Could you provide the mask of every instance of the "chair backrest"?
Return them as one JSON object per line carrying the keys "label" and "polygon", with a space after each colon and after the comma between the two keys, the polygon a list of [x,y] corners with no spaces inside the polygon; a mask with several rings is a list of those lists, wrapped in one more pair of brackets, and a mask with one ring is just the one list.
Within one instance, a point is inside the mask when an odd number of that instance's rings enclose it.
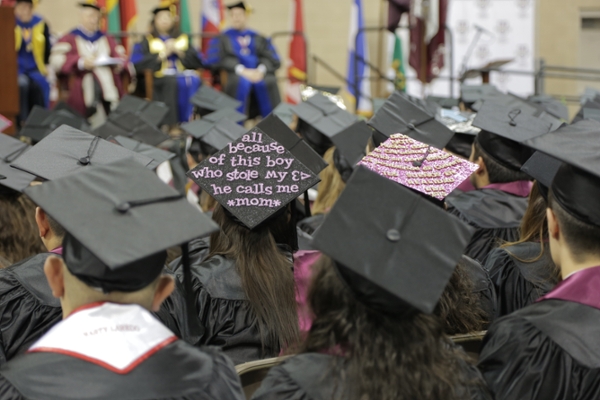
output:
{"label": "chair backrest", "polygon": [[454,343],[462,347],[464,351],[476,361],[478,360],[479,355],[481,351],[483,338],[484,338],[487,331],[479,331],[465,334],[461,334],[455,335],[450,337]]}
{"label": "chair backrest", "polygon": [[262,382],[271,368],[279,364],[290,356],[281,356],[283,357],[278,357],[254,361],[240,364],[235,367],[238,374],[239,375],[246,398],[249,399],[260,386]]}

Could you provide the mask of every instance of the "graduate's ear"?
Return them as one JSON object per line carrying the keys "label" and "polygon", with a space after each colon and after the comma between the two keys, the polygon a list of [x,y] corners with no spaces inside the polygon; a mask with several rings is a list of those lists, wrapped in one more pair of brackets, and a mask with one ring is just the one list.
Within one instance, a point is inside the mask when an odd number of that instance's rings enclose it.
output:
{"label": "graduate's ear", "polygon": [[46,260],[44,267],[44,272],[46,276],[47,280],[52,291],[52,295],[56,298],[62,298],[65,292],[64,281],[64,263],[61,257],[54,256],[49,256]]}
{"label": "graduate's ear", "polygon": [[38,227],[40,237],[45,237],[50,229],[50,227],[48,219],[46,214],[43,209],[39,208],[41,207],[36,207],[35,215],[35,219]]}
{"label": "graduate's ear", "polygon": [[159,278],[154,295],[152,303],[152,311],[157,312],[160,310],[160,307],[164,300],[174,291],[175,285],[173,277],[168,275],[164,275]]}
{"label": "graduate's ear", "polygon": [[475,173],[481,176],[487,173],[487,168],[483,159],[480,155],[475,161],[474,159],[474,163],[478,165],[479,167],[477,171]]}
{"label": "graduate's ear", "polygon": [[555,214],[551,208],[547,208],[546,212],[547,216],[548,232],[550,237],[556,240],[559,240],[560,236],[560,227],[558,223],[558,221]]}

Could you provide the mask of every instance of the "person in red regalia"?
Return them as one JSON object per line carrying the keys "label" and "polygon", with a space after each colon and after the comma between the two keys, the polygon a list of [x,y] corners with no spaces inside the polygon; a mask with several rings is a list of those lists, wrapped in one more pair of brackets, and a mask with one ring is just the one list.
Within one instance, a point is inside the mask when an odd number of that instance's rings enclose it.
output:
{"label": "person in red regalia", "polygon": [[125,49],[116,43],[114,39],[99,30],[99,25],[101,17],[101,10],[96,0],[87,0],[79,4],[81,9],[79,26],[61,38],[52,49],[50,61],[59,75],[66,77],[69,81],[69,95],[67,103],[86,117],[94,115],[98,111],[98,106],[102,106],[107,114],[118,104],[120,97],[124,94],[120,75],[125,59]]}

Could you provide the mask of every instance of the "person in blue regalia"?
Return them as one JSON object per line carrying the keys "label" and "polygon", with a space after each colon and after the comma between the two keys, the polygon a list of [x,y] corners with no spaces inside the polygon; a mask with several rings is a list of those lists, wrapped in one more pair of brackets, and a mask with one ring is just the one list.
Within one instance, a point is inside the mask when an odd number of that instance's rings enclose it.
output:
{"label": "person in blue regalia", "polygon": [[15,33],[15,48],[17,53],[18,67],[18,80],[20,96],[20,104],[19,123],[23,123],[27,118],[31,109],[36,105],[48,108],[49,102],[50,86],[46,79],[47,71],[46,65],[48,65],[51,48],[49,29],[45,21],[39,16],[34,13],[34,0],[17,0],[14,9],[16,22]]}
{"label": "person in blue regalia", "polygon": [[250,8],[244,1],[226,6],[230,13],[231,28],[226,30],[219,36],[211,41],[209,47],[207,55],[207,65],[225,71],[227,76],[226,80],[223,84],[225,93],[243,102],[238,111],[246,113],[251,120],[259,115],[265,118],[281,101],[275,71],[282,65],[275,49],[270,41],[256,32],[247,28],[247,21]]}

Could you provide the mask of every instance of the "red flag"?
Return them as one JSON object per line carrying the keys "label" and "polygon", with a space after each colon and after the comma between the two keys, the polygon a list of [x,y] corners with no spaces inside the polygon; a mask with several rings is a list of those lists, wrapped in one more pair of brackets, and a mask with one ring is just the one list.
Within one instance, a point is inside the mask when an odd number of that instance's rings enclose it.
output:
{"label": "red flag", "polygon": [[[119,4],[120,8],[121,30],[125,32],[129,32],[135,30],[135,25],[137,18],[137,12],[135,0],[120,0]],[[122,38],[122,43],[125,49],[129,51],[128,42],[126,37]]]}
{"label": "red flag", "polygon": [[[294,34],[291,39],[289,50],[289,57],[288,76],[289,82],[286,89],[286,101],[292,104],[296,104],[300,102],[300,83],[306,82],[306,44],[304,36],[300,34]],[[294,4],[292,17],[293,31],[297,33],[303,33],[303,23],[302,0],[292,0]]]}

